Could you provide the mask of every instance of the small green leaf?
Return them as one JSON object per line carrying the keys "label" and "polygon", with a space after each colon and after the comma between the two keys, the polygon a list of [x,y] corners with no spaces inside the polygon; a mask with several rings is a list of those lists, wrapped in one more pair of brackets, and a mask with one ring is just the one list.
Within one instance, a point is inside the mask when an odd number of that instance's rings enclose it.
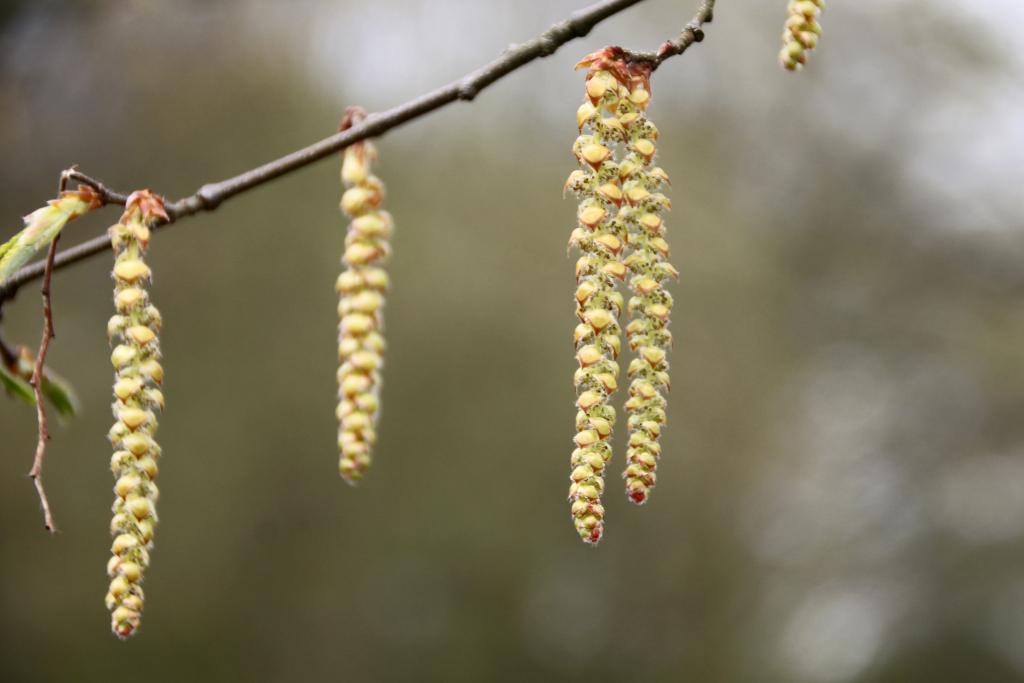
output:
{"label": "small green leaf", "polygon": [[0,246],[0,285],[20,268],[28,262],[36,252],[36,246],[22,244],[22,239],[25,231],[23,230],[6,243]]}
{"label": "small green leaf", "polygon": [[61,193],[58,199],[49,201],[47,205],[24,217],[25,228],[0,247],[0,286],[16,272],[29,261],[36,252],[45,247],[56,237],[67,223],[87,212],[102,206],[102,197],[89,187],[80,186],[78,191]]}
{"label": "small green leaf", "polygon": [[74,417],[79,409],[79,401],[72,387],[64,380],[48,370],[44,369],[42,392],[45,398],[53,405],[61,419]]}
{"label": "small green leaf", "polygon": [[18,399],[31,406],[36,406],[34,391],[30,384],[21,378],[11,373],[0,363],[0,382],[6,390],[8,394]]}
{"label": "small green leaf", "polygon": [[[51,371],[44,366],[42,392],[44,397],[51,403],[58,413],[58,417],[62,422],[67,418],[73,417],[79,412],[79,401],[73,389],[68,382]],[[31,372],[31,361],[24,357],[20,357],[18,362],[23,373],[14,374],[0,363],[0,383],[9,394],[34,407],[36,405],[34,389],[24,376]]]}

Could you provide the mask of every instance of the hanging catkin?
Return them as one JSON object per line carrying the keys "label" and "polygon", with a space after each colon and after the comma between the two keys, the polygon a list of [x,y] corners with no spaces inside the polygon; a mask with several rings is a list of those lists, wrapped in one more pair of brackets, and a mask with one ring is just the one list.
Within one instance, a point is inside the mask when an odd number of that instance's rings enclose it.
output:
{"label": "hanging catkin", "polygon": [[784,45],[779,55],[780,62],[784,68],[791,71],[806,63],[806,52],[815,48],[821,32],[821,27],[817,20],[824,7],[824,0],[789,0],[787,7],[789,16],[786,22],[783,37]]}
{"label": "hanging catkin", "polygon": [[[348,267],[338,278],[337,289],[341,297],[338,310],[340,318],[339,357],[341,363],[338,373],[340,403],[336,411],[339,424],[340,473],[348,483],[355,484],[363,477],[371,461],[371,451],[376,439],[376,426],[379,413],[379,396],[385,344],[382,336],[384,295],[388,285],[388,276],[383,268],[390,254],[390,240],[393,228],[391,215],[379,208],[384,196],[384,184],[370,173],[371,164],[376,158],[375,148],[367,141],[362,141],[345,148],[341,176],[345,188],[340,207],[351,218],[343,261]],[[361,108],[350,107],[346,111],[341,130],[345,130],[366,116]]]}
{"label": "hanging catkin", "polygon": [[108,322],[108,337],[119,342],[110,356],[115,369],[113,413],[117,420],[108,434],[115,451],[110,462],[116,480],[111,533],[115,537],[107,572],[112,579],[105,602],[112,611],[112,630],[123,640],[138,629],[144,597],[140,584],[148,566],[156,517],[155,506],[159,493],[154,482],[161,450],[153,438],[157,425],[157,411],[163,411],[164,399],[160,389],[163,377],[157,336],[161,325],[160,313],[150,303],[144,284],[150,277],[150,269],[143,261],[153,223],[158,219],[168,220],[161,199],[144,190],[130,194],[121,221],[109,229],[116,257],[114,269],[116,314]]}
{"label": "hanging catkin", "polygon": [[[628,73],[612,47],[587,56],[578,66],[590,66],[586,80],[586,99],[576,115],[581,134],[574,143],[573,151],[581,168],[571,174],[565,186],[580,198],[577,216],[579,225],[572,233],[569,246],[578,246],[583,253],[576,266],[576,311],[580,321],[574,334],[579,366],[575,374],[578,412],[569,496],[574,524],[582,539],[595,545],[603,535],[605,512],[600,500],[604,487],[603,473],[611,457],[610,437],[615,420],[615,410],[608,403],[608,398],[617,388],[618,366],[616,359],[620,350],[620,329],[617,321],[623,306],[622,296],[615,289],[615,281],[625,278],[626,269],[619,259],[628,236],[627,226],[616,214],[626,201],[620,185],[620,171],[610,147],[626,140],[626,130],[615,114],[623,97],[627,96]],[[605,109],[614,116],[601,118]]]}
{"label": "hanging catkin", "polygon": [[620,167],[623,193],[626,199],[618,217],[629,226],[629,246],[632,252],[623,262],[630,274],[629,284],[635,295],[629,300],[628,311],[632,319],[626,330],[630,348],[639,354],[629,365],[630,397],[625,403],[630,433],[626,469],[623,475],[627,479],[626,491],[631,500],[639,504],[646,502],[650,488],[655,485],[657,460],[661,454],[658,438],[665,421],[665,399],[660,392],[670,387],[665,349],[672,344],[671,334],[667,329],[673,299],[660,284],[670,276],[678,278],[678,272],[666,261],[670,249],[664,238],[665,226],[658,212],[672,208],[669,200],[657,190],[668,178],[663,169],[652,166],[658,132],[644,113],[651,97],[649,63],[630,64],[629,93],[619,106],[619,118],[627,132],[627,155]]}

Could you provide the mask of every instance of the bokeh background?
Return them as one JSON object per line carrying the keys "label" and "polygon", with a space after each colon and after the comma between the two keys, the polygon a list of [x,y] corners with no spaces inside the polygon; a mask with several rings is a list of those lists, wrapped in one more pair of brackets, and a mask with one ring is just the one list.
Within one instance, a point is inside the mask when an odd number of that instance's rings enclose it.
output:
{"label": "bokeh background", "polygon": [[[4,681],[456,681],[991,682],[1024,680],[1024,50],[1020,3],[908,0],[829,2],[821,46],[797,75],[777,67],[785,0],[722,0],[704,42],[656,72],[650,115],[660,128],[660,163],[672,178],[669,236],[675,266],[673,380],[658,485],[648,506],[634,507],[609,479],[607,536],[596,550],[579,543],[565,502],[573,433],[573,258],[564,256],[576,203],[562,197],[583,81],[574,61],[607,43],[651,50],[689,20],[696,3],[649,0],[464,102],[395,130],[377,144],[397,230],[387,311],[388,353],[377,459],[364,485],[352,490],[338,477],[335,438],[336,280],[344,235],[337,159],[323,161],[154,235],[152,297],[163,313],[167,409],[161,423],[160,517],[141,632],[127,644],[111,636],[104,601],[112,479],[108,470],[110,259],[94,258],[55,275],[53,367],[76,385],[84,413],[53,434],[44,476],[61,534],[46,535],[28,472],[37,428],[32,410],[0,396],[0,678]],[[54,193],[59,171],[73,164],[123,192],[145,187],[176,199],[333,133],[345,105],[389,108],[460,76],[582,6],[580,0],[384,0],[53,2],[6,2],[0,11],[0,239]],[[5,308],[4,335],[13,343],[38,344],[41,306],[34,283]],[[101,233],[119,214],[110,208],[68,227],[65,246]],[[613,471],[622,467],[624,439],[619,433]]]}

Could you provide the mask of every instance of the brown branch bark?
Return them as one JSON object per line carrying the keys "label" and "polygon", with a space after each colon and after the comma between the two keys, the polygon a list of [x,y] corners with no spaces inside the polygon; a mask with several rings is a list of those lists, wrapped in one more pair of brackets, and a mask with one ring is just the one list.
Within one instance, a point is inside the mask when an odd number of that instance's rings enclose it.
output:
{"label": "brown branch bark", "polygon": [[[393,128],[423,116],[446,105],[460,100],[471,101],[484,88],[533,60],[553,54],[560,46],[576,38],[585,36],[600,22],[642,0],[603,0],[595,4],[574,12],[539,37],[521,45],[510,46],[499,58],[454,82],[385,112],[369,114],[361,123],[316,143],[228,180],[204,185],[193,195],[165,206],[171,222],[204,211],[213,211],[225,200],[333,154],[358,141],[380,136]],[[702,25],[711,21],[715,0],[704,0],[693,19],[686,25],[678,38],[665,42],[657,52],[625,52],[626,60],[650,62],[653,70],[670,57],[681,53],[694,43],[703,40]],[[64,251],[54,259],[53,268],[59,269],[110,248],[110,237],[103,235]],[[0,288],[0,302],[12,298],[20,286],[43,275],[47,267],[43,262],[23,267]],[[104,203],[124,205],[126,196],[112,191],[100,183],[72,169],[61,174],[92,187],[102,194]]]}
{"label": "brown branch bark", "polygon": [[42,291],[44,318],[43,334],[30,384],[34,387],[37,407],[38,433],[38,441],[33,464],[28,476],[32,479],[37,490],[43,510],[45,528],[53,534],[57,533],[42,481],[42,466],[46,443],[50,439],[42,391],[42,381],[43,369],[50,341],[55,336],[53,327],[50,290],[51,279],[56,252],[56,246],[59,240],[59,233],[50,244],[43,279]]}

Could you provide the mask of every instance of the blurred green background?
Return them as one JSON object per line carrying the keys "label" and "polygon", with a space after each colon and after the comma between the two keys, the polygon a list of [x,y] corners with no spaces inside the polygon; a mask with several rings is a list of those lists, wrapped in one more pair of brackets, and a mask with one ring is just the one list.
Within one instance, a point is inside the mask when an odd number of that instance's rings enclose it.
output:
{"label": "blurred green background", "polygon": [[[457,104],[390,133],[377,143],[397,229],[386,318],[389,347],[376,461],[362,487],[351,489],[338,477],[335,439],[336,280],[344,235],[337,159],[319,163],[153,235],[153,299],[163,314],[167,409],[161,423],[160,517],[141,632],[126,644],[112,637],[103,601],[113,480],[108,469],[110,260],[100,256],[55,275],[52,365],[78,388],[84,414],[53,433],[43,476],[61,534],[45,534],[29,471],[37,430],[32,410],[0,396],[0,678],[4,681],[738,681],[1024,681],[1024,43],[1017,32],[1024,10],[1013,0],[977,5],[962,0],[829,2],[822,43],[801,74],[784,73],[776,64],[785,0],[722,0],[705,41],[655,73],[650,115],[660,128],[660,163],[672,178],[668,236],[676,268],[672,381],[659,482],[648,505],[638,509],[609,478],[607,535],[596,550],[577,540],[566,500],[573,429],[573,258],[564,256],[576,203],[562,197],[584,78],[571,67],[581,56],[609,43],[651,50],[689,20],[696,3],[649,0],[487,89],[472,104]],[[166,1],[104,2],[6,2],[0,19],[0,239],[16,233],[24,216],[53,196],[59,171],[71,165],[123,192],[146,187],[175,199],[329,135],[348,104],[385,109],[455,79],[583,5],[578,0]],[[4,334],[10,342],[38,344],[41,315],[36,283],[5,307]],[[110,208],[70,225],[64,246],[98,235],[119,216]],[[622,420],[612,470],[623,465]]]}

